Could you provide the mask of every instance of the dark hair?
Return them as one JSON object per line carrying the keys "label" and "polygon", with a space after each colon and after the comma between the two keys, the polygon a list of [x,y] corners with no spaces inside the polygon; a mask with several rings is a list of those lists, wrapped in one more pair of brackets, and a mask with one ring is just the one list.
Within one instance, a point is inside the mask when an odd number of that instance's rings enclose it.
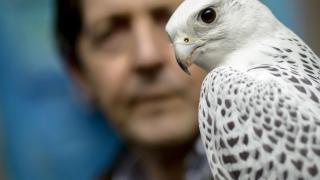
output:
{"label": "dark hair", "polygon": [[55,13],[55,22],[54,20],[55,34],[58,48],[63,57],[63,60],[69,65],[76,66],[80,65],[79,59],[76,50],[76,44],[82,27],[81,4],[81,0],[56,0],[55,3],[56,8]]}

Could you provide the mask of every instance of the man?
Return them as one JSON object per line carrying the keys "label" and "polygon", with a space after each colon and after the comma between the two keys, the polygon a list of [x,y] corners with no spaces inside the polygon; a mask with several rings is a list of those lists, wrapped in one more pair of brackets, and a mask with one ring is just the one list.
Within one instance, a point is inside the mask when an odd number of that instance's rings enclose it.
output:
{"label": "man", "polygon": [[105,179],[150,179],[154,180],[209,179],[210,171],[199,139],[197,119],[198,101],[201,82],[205,74],[195,67],[191,68],[192,77],[184,74],[175,62],[174,52],[164,29],[167,20],[180,2],[179,0],[58,0],[57,18],[56,25],[59,45],[73,78],[77,81],[88,96],[111,121],[112,126],[116,129],[127,146],[127,150],[122,154],[112,170],[107,173]]}

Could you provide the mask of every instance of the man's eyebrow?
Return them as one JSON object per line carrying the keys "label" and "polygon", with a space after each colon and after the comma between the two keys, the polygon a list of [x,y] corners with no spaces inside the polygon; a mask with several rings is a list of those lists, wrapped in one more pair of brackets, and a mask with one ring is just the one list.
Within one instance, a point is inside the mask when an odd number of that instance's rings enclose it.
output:
{"label": "man's eyebrow", "polygon": [[156,7],[151,9],[150,11],[153,16],[162,16],[170,14],[169,15],[172,13],[173,9],[165,6],[159,6],[161,7]]}
{"label": "man's eyebrow", "polygon": [[107,27],[105,26],[111,27],[115,25],[128,25],[128,24],[130,20],[130,14],[128,13],[114,13],[116,14],[107,15],[101,18],[99,18],[92,23],[86,26],[85,28],[85,32],[90,32],[95,31],[101,27]]}

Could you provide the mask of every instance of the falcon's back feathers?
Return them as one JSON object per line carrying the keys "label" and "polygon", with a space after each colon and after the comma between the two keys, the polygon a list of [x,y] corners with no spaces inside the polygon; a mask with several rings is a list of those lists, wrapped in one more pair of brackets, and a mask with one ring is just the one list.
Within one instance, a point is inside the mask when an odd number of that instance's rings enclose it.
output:
{"label": "falcon's back feathers", "polygon": [[[252,36],[241,37],[245,45],[223,50],[211,48],[212,42],[202,44],[198,54],[193,52],[198,50],[194,48],[190,56],[193,62],[210,71],[203,82],[200,95],[199,116],[199,125],[202,138],[214,179],[237,179],[241,180],[252,179],[287,180],[320,179],[320,60],[310,48],[298,37],[279,22],[276,28],[270,27],[270,32],[264,33],[262,37]],[[190,31],[182,29],[167,27],[169,32]],[[190,39],[199,39],[207,33],[202,33],[202,35],[192,34]],[[225,0],[233,3],[237,2],[245,6],[247,2],[239,0]],[[233,36],[226,35],[222,40],[229,41]],[[208,32],[216,27],[211,25],[207,27]],[[199,13],[203,9],[212,6],[208,5],[201,7]],[[178,8],[177,14],[182,14],[183,10]],[[187,0],[185,4],[194,2],[196,0]],[[270,16],[271,22],[276,21],[273,16]],[[224,45],[222,47],[232,47],[232,44]],[[213,0],[217,3],[223,3],[218,0]],[[175,44],[177,37],[172,38]],[[248,2],[254,1],[259,2],[255,0],[248,0]],[[172,18],[175,21],[175,14]],[[217,60],[213,58],[222,58]],[[254,4],[251,8],[255,8]],[[179,51],[179,47],[175,50]]]}

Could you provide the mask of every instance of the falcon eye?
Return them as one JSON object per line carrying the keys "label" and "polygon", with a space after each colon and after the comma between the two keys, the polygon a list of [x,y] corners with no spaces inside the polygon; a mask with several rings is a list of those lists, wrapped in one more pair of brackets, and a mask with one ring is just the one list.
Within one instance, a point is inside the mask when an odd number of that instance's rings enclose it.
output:
{"label": "falcon eye", "polygon": [[201,15],[200,16],[202,21],[205,23],[209,24],[213,22],[216,18],[216,13],[214,9],[210,7],[209,8],[205,8],[205,9],[201,11]]}

